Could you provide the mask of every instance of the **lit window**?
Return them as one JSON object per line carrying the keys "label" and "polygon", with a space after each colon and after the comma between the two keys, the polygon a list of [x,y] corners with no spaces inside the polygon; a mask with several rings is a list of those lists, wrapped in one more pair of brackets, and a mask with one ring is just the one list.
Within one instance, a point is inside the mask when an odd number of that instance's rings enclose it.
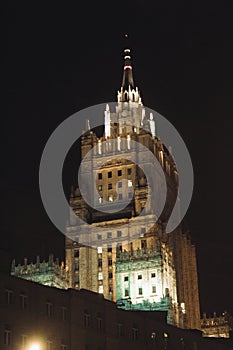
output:
{"label": "lit window", "polygon": [[100,272],[98,274],[98,280],[103,280],[103,274],[104,273]]}
{"label": "lit window", "polygon": [[108,178],[112,178],[112,172],[110,172],[112,171],[108,172]]}
{"label": "lit window", "polygon": [[98,185],[98,190],[101,191],[102,191],[102,185]]}
{"label": "lit window", "polygon": [[99,293],[102,294],[103,294],[103,285],[100,285],[99,288]]}
{"label": "lit window", "polygon": [[98,254],[102,254],[102,247],[99,247],[97,248]]}
{"label": "lit window", "polygon": [[109,203],[110,202],[113,202],[113,195],[110,195],[108,198]]}
{"label": "lit window", "polygon": [[132,187],[132,180],[128,180],[128,187]]}
{"label": "lit window", "polygon": [[103,197],[99,197],[98,199],[100,204],[103,203]]}

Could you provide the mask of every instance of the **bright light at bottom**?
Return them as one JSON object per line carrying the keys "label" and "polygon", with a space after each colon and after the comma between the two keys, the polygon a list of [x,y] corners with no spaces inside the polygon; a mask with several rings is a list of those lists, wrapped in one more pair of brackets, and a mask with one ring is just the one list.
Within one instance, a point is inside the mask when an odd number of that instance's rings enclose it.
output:
{"label": "bright light at bottom", "polygon": [[37,343],[32,344],[30,345],[28,350],[41,350],[41,348],[39,344]]}

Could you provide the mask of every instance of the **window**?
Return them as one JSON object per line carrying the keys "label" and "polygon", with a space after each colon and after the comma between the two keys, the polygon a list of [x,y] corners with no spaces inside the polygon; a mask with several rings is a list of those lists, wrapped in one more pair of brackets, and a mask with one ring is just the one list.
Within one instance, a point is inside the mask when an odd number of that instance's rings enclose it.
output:
{"label": "window", "polygon": [[103,285],[100,285],[99,288],[99,293],[102,294],[103,294]]}
{"label": "window", "polygon": [[97,248],[98,254],[102,254],[102,247],[99,247]]}
{"label": "window", "polygon": [[102,185],[98,185],[98,190],[101,191],[102,191]]}
{"label": "window", "polygon": [[53,342],[51,340],[47,340],[46,345],[46,350],[53,350]]}
{"label": "window", "polygon": [[119,194],[118,197],[119,200],[122,200],[122,194]]}
{"label": "window", "polygon": [[123,336],[123,325],[120,323],[118,323],[117,326],[117,336],[119,337]]}
{"label": "window", "polygon": [[138,275],[138,280],[141,280],[142,279],[142,275],[140,275],[142,274]]}
{"label": "window", "polygon": [[99,197],[98,200],[100,205],[101,204],[103,203],[103,197]]}
{"label": "window", "polygon": [[90,325],[90,314],[86,312],[84,314],[84,327],[89,327]]}
{"label": "window", "polygon": [[67,346],[68,345],[62,344],[61,345],[61,350],[67,350],[68,349]]}
{"label": "window", "polygon": [[132,169],[130,168],[127,169],[127,174],[130,175],[131,175],[132,171]]}
{"label": "window", "polygon": [[169,297],[169,288],[165,288],[165,297]]}
{"label": "window", "polygon": [[98,259],[98,267],[101,268],[102,268],[102,259]]}
{"label": "window", "polygon": [[152,286],[152,293],[156,293],[156,286]]}
{"label": "window", "polygon": [[128,289],[125,289],[125,294],[124,292],[125,297],[128,297],[129,296],[129,292]]}
{"label": "window", "polygon": [[9,346],[11,345],[11,335],[12,335],[10,330],[9,329],[5,329],[4,332],[4,337],[3,341],[4,345]]}
{"label": "window", "polygon": [[117,236],[119,239],[122,235],[122,231],[117,231]]}
{"label": "window", "polygon": [[108,186],[108,190],[112,189],[112,183],[109,183]]}
{"label": "window", "polygon": [[110,172],[112,171],[108,172],[108,178],[112,178],[112,172]]}
{"label": "window", "polygon": [[101,180],[102,180],[102,173],[98,173],[98,179]]}
{"label": "window", "polygon": [[124,276],[124,281],[127,282],[128,280],[128,276]]}
{"label": "window", "polygon": [[122,170],[118,170],[118,176],[122,176]]}
{"label": "window", "polygon": [[100,331],[102,330],[102,325],[103,327],[102,322],[102,318],[101,317],[97,317],[97,330]]}
{"label": "window", "polygon": [[79,258],[79,250],[75,250],[74,252],[74,256],[75,258]]}
{"label": "window", "polygon": [[138,338],[138,333],[139,333],[137,328],[132,328],[132,338],[133,340],[137,340]]}
{"label": "window", "polygon": [[102,240],[102,235],[101,234],[97,234],[97,238],[98,240]]}
{"label": "window", "polygon": [[104,273],[100,272],[98,274],[98,278],[99,282],[101,280],[103,280],[103,274]]}
{"label": "window", "polygon": [[112,266],[112,259],[108,259],[108,266]]}
{"label": "window", "polygon": [[51,302],[47,302],[46,305],[46,314],[49,318],[50,317],[53,315],[53,304]]}
{"label": "window", "polygon": [[63,306],[61,309],[62,319],[62,321],[67,321],[67,316],[68,310],[67,312],[67,307]]}
{"label": "window", "polygon": [[113,195],[110,195],[108,198],[109,203],[110,202],[113,202]]}
{"label": "window", "polygon": [[132,187],[132,180],[128,180],[128,187]]}
{"label": "window", "polygon": [[131,199],[133,196],[132,192],[129,192],[128,194],[128,198]]}
{"label": "window", "polygon": [[141,233],[144,234],[146,233],[146,228],[144,227],[141,228]]}
{"label": "window", "polygon": [[22,293],[21,295],[20,293],[20,308],[22,309],[26,309],[27,307],[27,295],[26,295]]}
{"label": "window", "polygon": [[27,337],[28,339],[27,335],[23,334],[20,336],[21,340],[22,341],[20,341],[22,349],[26,349],[25,348],[27,344]]}
{"label": "window", "polygon": [[107,238],[112,238],[112,232],[107,232]]}
{"label": "window", "polygon": [[147,244],[146,240],[141,240],[141,249],[146,249],[147,248]]}
{"label": "window", "polygon": [[118,182],[118,188],[122,188],[122,182],[120,182],[122,181]]}
{"label": "window", "polygon": [[112,253],[112,247],[108,247],[107,250],[108,253]]}
{"label": "window", "polygon": [[10,305],[13,303],[13,291],[8,289],[6,289],[5,294],[6,298],[6,302],[9,306]]}
{"label": "window", "polygon": [[111,278],[112,280],[113,275],[112,272],[109,272],[108,276],[110,280]]}
{"label": "window", "polygon": [[151,278],[155,278],[156,276],[156,274],[155,273],[151,273]]}
{"label": "window", "polygon": [[138,290],[138,294],[141,295],[143,294],[142,287],[139,287]]}

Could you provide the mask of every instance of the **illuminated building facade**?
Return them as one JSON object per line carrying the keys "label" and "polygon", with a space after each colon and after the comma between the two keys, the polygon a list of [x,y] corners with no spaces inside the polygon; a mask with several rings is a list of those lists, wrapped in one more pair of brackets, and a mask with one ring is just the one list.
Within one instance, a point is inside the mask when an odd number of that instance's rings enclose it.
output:
{"label": "illuminated building facade", "polygon": [[[123,77],[121,87],[118,92],[115,110],[111,111],[107,103],[104,113],[104,133],[100,138],[91,130],[89,125],[81,141],[81,158],[84,166],[80,176],[81,180],[85,178],[90,185],[85,190],[92,195],[92,200],[96,210],[87,204],[81,194],[79,188],[73,189],[70,198],[70,206],[77,215],[95,229],[95,236],[91,237],[91,247],[81,243],[89,234],[89,230],[83,225],[76,226],[76,221],[71,219],[67,227],[66,252],[66,264],[69,275],[70,287],[78,289],[84,288],[96,292],[102,293],[105,298],[124,305],[142,309],[169,309],[171,315],[170,322],[184,328],[200,329],[200,313],[195,249],[187,235],[183,233],[180,226],[172,233],[167,236],[165,229],[177,196],[178,176],[175,163],[171,154],[156,135],[155,117],[152,113],[146,115],[139,89],[135,86],[133,77],[130,50],[125,50]],[[138,150],[136,144],[140,144],[150,150],[160,163],[166,181],[167,193],[166,202],[162,213],[158,218],[152,204],[151,192],[148,188],[148,179],[138,164],[146,166],[150,161],[146,153]],[[109,206],[113,209],[117,206],[116,202],[127,204],[120,212],[105,213],[104,208]],[[157,176],[155,185],[159,188],[162,184],[161,176],[153,173],[152,177]],[[88,155],[93,150],[92,157]],[[121,303],[122,299],[126,301]]]}
{"label": "illuminated building facade", "polygon": [[204,337],[225,338],[229,338],[231,329],[230,322],[230,320],[232,324],[232,317],[226,312],[224,312],[221,316],[217,316],[215,312],[214,311],[213,317],[207,317],[206,313],[203,314],[203,318],[201,320],[201,328]]}
{"label": "illuminated building facade", "polygon": [[25,257],[24,264],[15,265],[15,261],[12,262],[11,275],[17,277],[36,282],[47,286],[54,287],[62,289],[67,289],[69,286],[68,277],[68,273],[64,267],[64,263],[59,264],[58,258],[54,262],[54,258],[52,254],[50,254],[48,262],[43,261],[41,262],[38,255],[35,263],[30,263],[30,265]]}

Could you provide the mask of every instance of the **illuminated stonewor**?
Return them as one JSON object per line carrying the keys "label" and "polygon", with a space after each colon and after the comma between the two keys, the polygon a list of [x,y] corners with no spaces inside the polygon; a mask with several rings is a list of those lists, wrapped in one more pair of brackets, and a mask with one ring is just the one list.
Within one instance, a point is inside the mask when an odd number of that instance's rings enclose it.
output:
{"label": "illuminated stonewor", "polygon": [[[156,307],[164,309],[164,304],[170,310],[170,321],[184,328],[200,329],[200,316],[195,248],[179,226],[172,234],[166,235],[165,228],[177,197],[178,177],[175,163],[170,153],[156,135],[155,121],[152,113],[148,116],[143,105],[139,90],[134,84],[130,54],[130,50],[126,48],[125,53],[122,84],[117,96],[117,104],[113,112],[107,104],[104,112],[105,128],[102,137],[97,137],[88,124],[86,133],[82,135],[81,148],[81,157],[84,164],[83,170],[80,176],[89,180],[89,185],[86,190],[93,193],[93,201],[97,210],[88,205],[82,197],[79,188],[72,189],[70,200],[70,206],[78,216],[92,227],[99,228],[99,233],[91,237],[93,248],[79,243],[91,233],[86,226],[76,226],[76,222],[71,218],[67,228],[67,235],[73,239],[66,238],[66,262],[69,272],[70,287],[79,289],[84,288],[103,294],[105,298],[115,301],[122,298],[127,299],[131,298],[132,305],[137,305],[144,309]],[[137,164],[146,164],[150,162],[146,153],[138,152],[133,142],[139,143],[149,149],[159,161],[165,177],[167,189],[166,203],[159,220],[152,205],[146,176]],[[106,202],[114,208],[116,199],[123,203],[130,200],[129,204],[124,209],[117,213],[105,213],[97,209],[104,209]],[[130,288],[126,297],[123,278],[127,273],[129,277]],[[168,252],[170,266],[166,267],[165,256],[163,250]],[[155,186],[162,186],[162,178],[157,176]],[[143,276],[141,282],[135,280],[139,274]],[[87,153],[94,149],[93,157],[89,157]],[[140,215],[148,202],[146,213]],[[156,274],[155,281],[151,276],[152,272]],[[130,154],[132,161],[126,158]],[[176,317],[171,316],[176,311]],[[99,170],[99,163],[103,164]],[[92,186],[96,186],[96,193]]]}
{"label": "illuminated stonewor", "polygon": [[21,278],[41,284],[52,287],[63,289],[68,289],[69,284],[68,279],[68,274],[64,266],[64,263],[59,264],[58,258],[54,262],[54,258],[52,254],[50,254],[48,262],[43,261],[41,262],[38,255],[35,263],[28,264],[28,261],[25,257],[24,264],[15,265],[15,259],[12,263],[11,271],[11,275],[17,277]]}

